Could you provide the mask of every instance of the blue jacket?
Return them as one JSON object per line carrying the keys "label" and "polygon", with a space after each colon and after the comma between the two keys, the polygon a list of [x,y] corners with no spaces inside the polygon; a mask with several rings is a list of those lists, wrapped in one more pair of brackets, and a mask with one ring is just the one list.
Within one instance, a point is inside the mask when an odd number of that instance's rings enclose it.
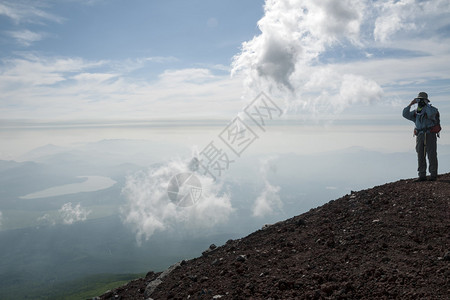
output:
{"label": "blue jacket", "polygon": [[423,108],[421,113],[418,113],[416,110],[410,111],[410,107],[408,106],[403,109],[403,117],[414,122],[415,124],[415,128],[419,133],[423,132],[427,132],[430,128],[437,124],[437,118],[438,110],[434,107],[428,104]]}

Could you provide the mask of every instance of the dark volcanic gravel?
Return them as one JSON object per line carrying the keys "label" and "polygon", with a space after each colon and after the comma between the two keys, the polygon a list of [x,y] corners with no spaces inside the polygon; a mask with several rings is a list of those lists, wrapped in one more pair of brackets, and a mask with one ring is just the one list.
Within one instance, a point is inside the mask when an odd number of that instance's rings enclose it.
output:
{"label": "dark volcanic gravel", "polygon": [[210,248],[199,258],[181,262],[171,273],[164,277],[151,294],[145,292],[146,286],[161,274],[149,273],[147,277],[133,281],[127,285],[101,296],[101,299],[228,299],[450,299],[450,173],[440,176],[436,182],[416,182],[404,180],[352,193],[298,216],[257,231],[242,239],[229,241],[223,246]]}

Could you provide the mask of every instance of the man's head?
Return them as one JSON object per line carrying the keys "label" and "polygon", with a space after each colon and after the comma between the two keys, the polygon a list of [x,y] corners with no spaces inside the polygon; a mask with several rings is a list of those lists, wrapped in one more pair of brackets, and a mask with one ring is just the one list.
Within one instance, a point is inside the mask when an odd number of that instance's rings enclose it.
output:
{"label": "man's head", "polygon": [[418,103],[418,111],[421,111],[424,106],[426,106],[427,103],[431,101],[428,98],[428,94],[425,92],[420,92],[416,98],[416,102]]}
{"label": "man's head", "polygon": [[428,94],[425,92],[419,92],[418,96],[416,97],[419,98],[424,99],[428,101],[429,102],[428,98]]}

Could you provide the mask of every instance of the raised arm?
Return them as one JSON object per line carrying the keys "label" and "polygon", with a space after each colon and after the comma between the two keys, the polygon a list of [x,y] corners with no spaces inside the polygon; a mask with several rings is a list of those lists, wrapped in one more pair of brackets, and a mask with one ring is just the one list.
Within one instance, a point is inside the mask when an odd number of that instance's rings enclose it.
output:
{"label": "raised arm", "polygon": [[402,112],[403,117],[414,122],[416,118],[415,117],[415,113],[414,111],[410,111],[411,106],[417,103],[416,99],[413,99],[410,104],[403,109],[403,114]]}

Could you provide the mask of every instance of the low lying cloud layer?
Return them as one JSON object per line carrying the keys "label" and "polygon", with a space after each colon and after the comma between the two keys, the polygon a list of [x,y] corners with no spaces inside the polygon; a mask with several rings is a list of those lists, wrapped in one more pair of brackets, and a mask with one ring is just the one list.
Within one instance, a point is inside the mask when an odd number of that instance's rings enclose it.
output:
{"label": "low lying cloud layer", "polygon": [[202,176],[196,173],[195,174],[201,183],[201,197],[197,203],[191,206],[183,207],[179,207],[169,199],[167,188],[172,177],[180,173],[191,172],[187,167],[187,163],[182,161],[172,161],[157,167],[150,168],[145,172],[141,172],[128,176],[123,192],[126,198],[127,203],[122,209],[122,217],[125,224],[129,225],[135,234],[138,244],[149,239],[156,231],[185,230],[192,232],[198,229],[210,228],[218,224],[225,223],[228,219],[233,210],[230,199],[229,193],[222,192],[220,183],[215,182],[209,177]]}
{"label": "low lying cloud layer", "polygon": [[276,166],[274,163],[275,157],[271,157],[266,159],[261,160],[260,171],[264,185],[259,195],[256,199],[253,206],[252,211],[252,215],[255,217],[262,217],[273,214],[276,212],[282,211],[283,204],[279,194],[282,187],[271,184],[268,178],[268,172],[276,172]]}
{"label": "low lying cloud layer", "polygon": [[64,224],[72,224],[76,222],[84,221],[88,218],[86,217],[92,212],[80,206],[82,205],[79,203],[73,207],[71,202],[68,203],[64,204],[59,211],[61,217]]}
{"label": "low lying cloud layer", "polygon": [[71,225],[75,223],[80,222],[86,221],[91,211],[81,206],[80,202],[74,206],[71,202],[69,202],[62,205],[60,209],[55,213],[47,213],[36,219],[40,224],[49,225],[55,225],[60,223],[68,225]]}
{"label": "low lying cloud layer", "polygon": [[282,202],[280,196],[279,197],[280,186],[275,186],[271,184],[266,179],[265,185],[261,193],[255,201],[253,208],[253,216],[258,217],[263,217],[267,215],[273,214],[275,209],[281,210],[282,206]]}

